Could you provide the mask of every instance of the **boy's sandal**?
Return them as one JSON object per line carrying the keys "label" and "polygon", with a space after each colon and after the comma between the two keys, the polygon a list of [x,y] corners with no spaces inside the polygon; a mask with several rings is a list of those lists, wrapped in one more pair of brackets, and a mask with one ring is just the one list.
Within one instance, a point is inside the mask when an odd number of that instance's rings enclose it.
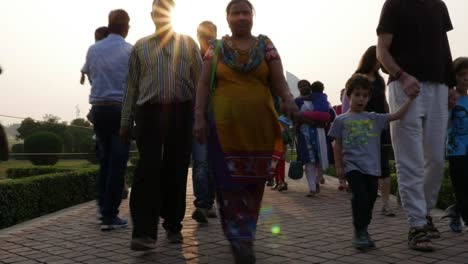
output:
{"label": "boy's sandal", "polygon": [[434,248],[431,241],[427,236],[426,231],[423,229],[411,229],[408,236],[408,244],[409,248],[419,251],[430,252],[434,251]]}

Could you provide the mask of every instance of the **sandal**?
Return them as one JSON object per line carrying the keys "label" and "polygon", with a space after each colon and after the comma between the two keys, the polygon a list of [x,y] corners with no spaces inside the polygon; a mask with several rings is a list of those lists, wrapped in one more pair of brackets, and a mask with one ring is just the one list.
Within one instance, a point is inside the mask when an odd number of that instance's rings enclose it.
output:
{"label": "sandal", "polygon": [[426,215],[427,222],[426,227],[425,225],[427,237],[430,238],[435,239],[440,238],[440,232],[435,226],[433,222],[432,217],[428,215],[427,217]]}
{"label": "sandal", "polygon": [[414,250],[426,252],[430,252],[434,251],[431,240],[427,237],[426,229],[422,228],[412,228],[409,230],[408,237],[408,244],[409,248]]}

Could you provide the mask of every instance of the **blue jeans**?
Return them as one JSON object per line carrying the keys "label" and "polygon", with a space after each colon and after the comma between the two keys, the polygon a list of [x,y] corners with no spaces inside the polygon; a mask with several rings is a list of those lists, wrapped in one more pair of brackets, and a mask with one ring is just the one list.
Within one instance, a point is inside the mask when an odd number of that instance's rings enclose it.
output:
{"label": "blue jeans", "polygon": [[98,156],[100,164],[100,168],[97,182],[98,200],[98,204],[101,215],[106,220],[111,220],[117,216],[119,212],[119,207],[121,203],[124,184],[126,167],[129,156],[129,144],[123,144],[120,139],[119,134],[120,126],[121,108],[117,106],[92,106],[91,113],[94,120],[94,130],[97,138],[98,150]]}
{"label": "blue jeans", "polygon": [[212,173],[210,171],[207,156],[207,145],[198,143],[195,138],[193,141],[192,153],[193,165],[192,176],[193,186],[193,190],[195,198],[194,203],[195,207],[200,208],[211,209],[214,203],[215,193],[214,181]]}

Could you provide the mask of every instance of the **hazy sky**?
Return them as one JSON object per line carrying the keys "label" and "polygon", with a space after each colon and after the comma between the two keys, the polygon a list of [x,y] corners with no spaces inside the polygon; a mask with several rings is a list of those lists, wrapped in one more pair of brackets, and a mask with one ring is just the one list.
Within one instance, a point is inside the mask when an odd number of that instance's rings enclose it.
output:
{"label": "hazy sky", "polygon": [[[0,64],[4,71],[0,78],[0,115],[8,115],[41,119],[46,114],[50,113],[61,117],[65,121],[70,121],[76,117],[75,105],[79,105],[80,117],[84,117],[89,109],[88,98],[90,88],[88,83],[83,86],[79,84],[80,69],[84,62],[87,49],[94,41],[93,33],[96,27],[107,25],[107,16],[110,10],[120,8],[126,9],[131,18],[131,26],[127,41],[133,44],[138,39],[154,32],[154,26],[150,18],[152,0],[82,0],[78,1],[62,0],[0,0]],[[334,104],[339,102],[338,95],[346,80],[355,69],[362,54],[368,46],[376,44],[375,30],[384,0],[251,0],[257,12],[254,21],[254,34],[266,34],[272,39],[280,53],[285,69],[302,78],[312,81],[321,80],[325,85],[330,101]],[[203,20],[211,20],[217,24],[219,35],[229,34],[229,30],[225,18],[225,7],[229,0],[176,0],[177,5],[174,14],[174,24],[177,32],[191,35],[195,38],[196,26]],[[453,56],[468,56],[468,17],[466,13],[468,6],[468,0],[445,0],[455,28],[449,35]],[[21,120],[0,117],[0,121],[4,124],[16,123]]]}

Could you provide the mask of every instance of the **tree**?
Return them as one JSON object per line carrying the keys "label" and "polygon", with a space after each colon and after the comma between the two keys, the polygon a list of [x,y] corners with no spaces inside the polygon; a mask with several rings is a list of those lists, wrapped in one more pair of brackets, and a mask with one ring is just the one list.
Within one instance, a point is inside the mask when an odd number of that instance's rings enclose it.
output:
{"label": "tree", "polygon": [[18,133],[17,138],[20,139],[24,139],[26,138],[36,131],[41,127],[41,124],[33,119],[29,117],[25,119],[21,122],[21,123],[17,130]]}

